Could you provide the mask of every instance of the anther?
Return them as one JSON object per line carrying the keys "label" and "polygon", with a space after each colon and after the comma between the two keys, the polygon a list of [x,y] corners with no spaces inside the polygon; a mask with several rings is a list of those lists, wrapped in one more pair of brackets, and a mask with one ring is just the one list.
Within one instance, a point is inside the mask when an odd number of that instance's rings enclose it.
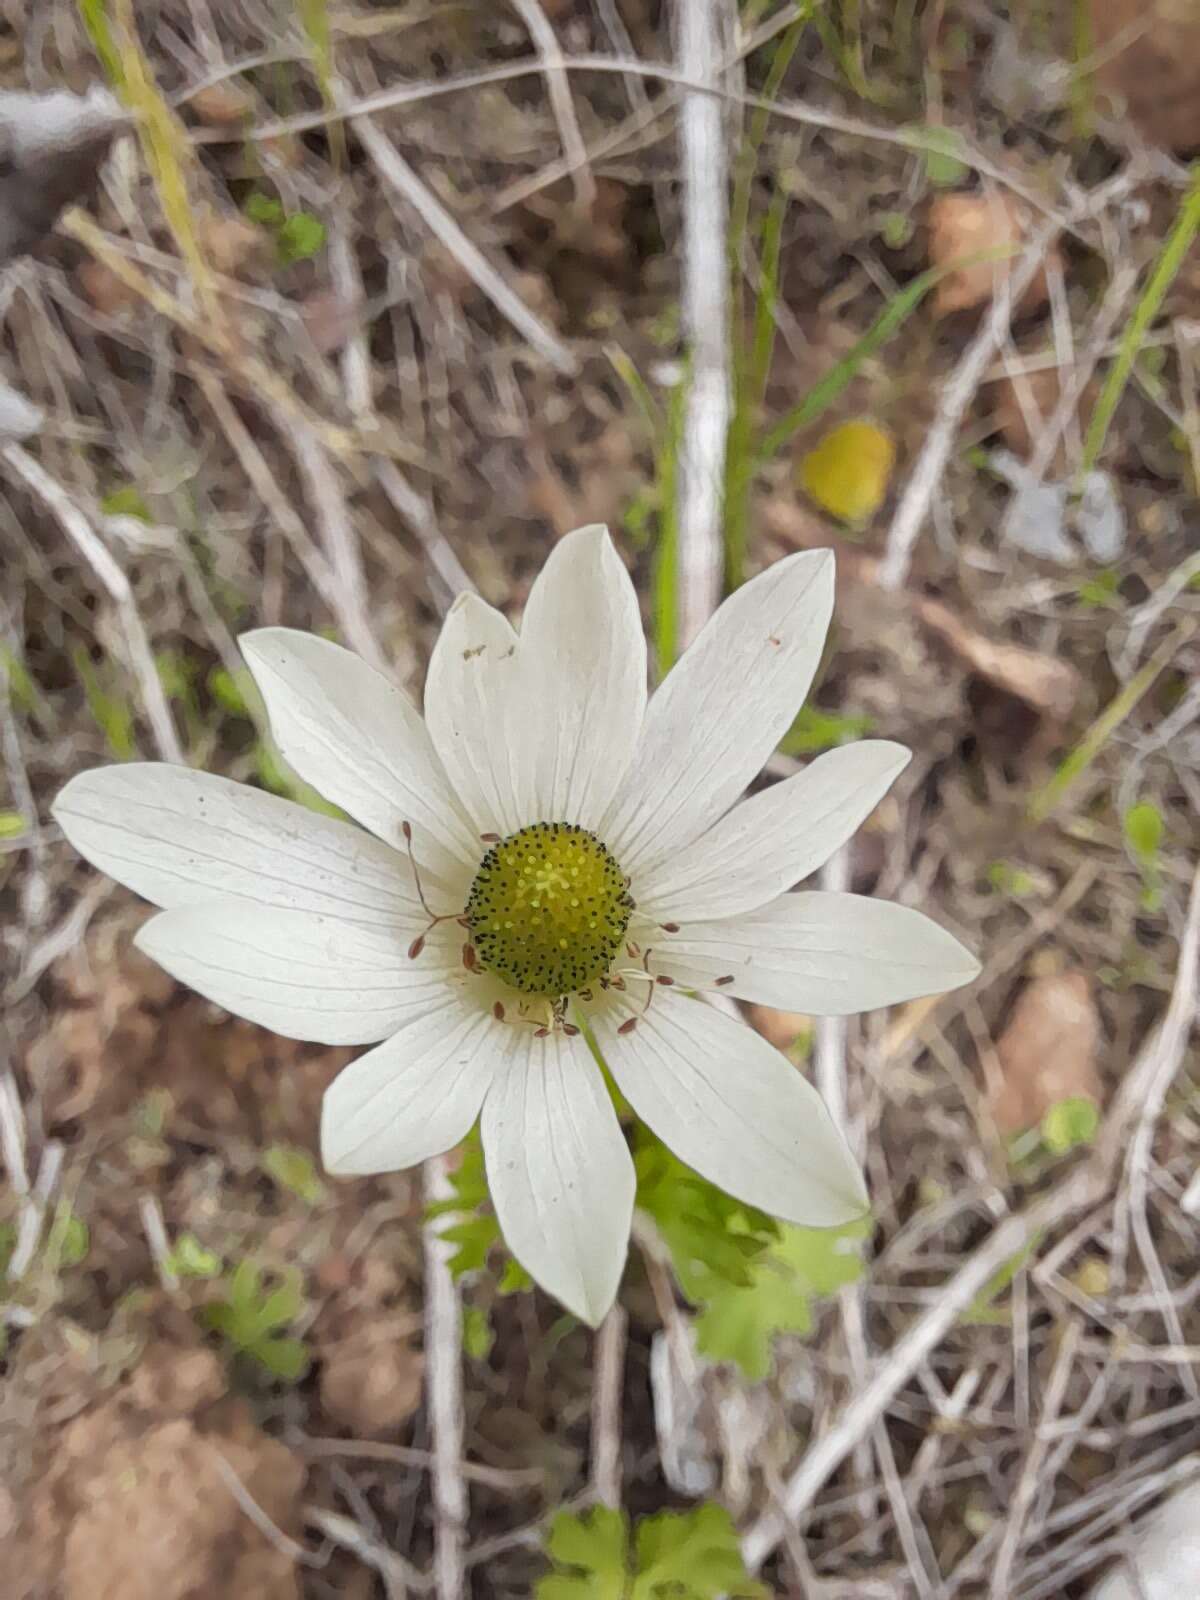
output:
{"label": "anther", "polygon": [[676,933],[680,931],[680,925],[675,922],[668,922],[660,925],[663,931],[670,933]]}
{"label": "anther", "polygon": [[492,1013],[496,1020],[503,1022],[506,1014],[504,1005],[498,1000],[493,1004]]}
{"label": "anther", "polygon": [[656,983],[661,986],[670,987],[675,985],[675,979],[667,975],[658,975],[655,979]]}
{"label": "anther", "polygon": [[467,971],[473,973],[479,971],[476,951],[472,943],[468,942],[462,946],[462,964]]}
{"label": "anther", "polygon": [[629,1018],[618,1026],[617,1031],[618,1035],[626,1035],[632,1032],[636,1028],[639,1018],[635,1016]]}
{"label": "anther", "polygon": [[720,977],[715,980],[715,986],[721,987],[730,984],[735,980],[733,974]]}

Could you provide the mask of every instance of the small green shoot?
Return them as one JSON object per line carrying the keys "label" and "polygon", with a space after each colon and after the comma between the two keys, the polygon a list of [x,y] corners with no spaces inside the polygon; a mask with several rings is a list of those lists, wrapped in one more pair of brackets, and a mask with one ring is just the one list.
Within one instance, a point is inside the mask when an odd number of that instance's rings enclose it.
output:
{"label": "small green shoot", "polygon": [[69,1204],[61,1202],[56,1209],[44,1244],[44,1259],[51,1272],[81,1264],[86,1259],[90,1246],[90,1234],[86,1223],[74,1212]]}
{"label": "small green shoot", "polygon": [[1161,877],[1160,854],[1164,829],[1162,814],[1153,802],[1138,802],[1126,810],[1122,822],[1123,833],[1129,850],[1141,873],[1143,881],[1142,908],[1148,911],[1156,910],[1161,902]]}
{"label": "small green shoot", "polygon": [[244,1261],[237,1266],[228,1282],[227,1298],[208,1305],[201,1315],[205,1325],[225,1339],[237,1354],[250,1358],[277,1380],[294,1383],[304,1376],[310,1362],[304,1342],[280,1332],[294,1324],[303,1308],[302,1277],[298,1269],[289,1268],[278,1274],[274,1288],[265,1283],[263,1271],[251,1261]]}
{"label": "small green shoot", "polygon": [[222,1257],[205,1247],[193,1233],[186,1232],[178,1236],[166,1260],[166,1265],[178,1278],[185,1279],[211,1280],[220,1276],[223,1269]]}
{"label": "small green shoot", "polygon": [[551,1525],[545,1544],[555,1571],[538,1581],[535,1600],[716,1600],[721,1595],[733,1600],[767,1600],[769,1590],[747,1576],[736,1531],[726,1510],[707,1502],[685,1513],[667,1512],[638,1521],[631,1542],[629,1522],[623,1513],[600,1505],[580,1514],[560,1512]]}
{"label": "small green shoot", "polygon": [[87,705],[113,756],[120,761],[132,760],[137,754],[133,710],[129,703],[108,686],[108,675],[95,667],[81,647],[73,652],[73,660],[84,690]]}
{"label": "small green shoot", "polygon": [[965,1325],[1004,1326],[1011,1322],[1011,1314],[1007,1307],[997,1307],[994,1302],[1008,1288],[1034,1252],[1040,1239],[1040,1234],[1036,1234],[1002,1266],[987,1282],[960,1319]]}
{"label": "small green shoot", "polygon": [[1081,604],[1095,609],[1120,609],[1120,576],[1114,568],[1106,568],[1080,583],[1078,590],[1078,597]]}
{"label": "small green shoot", "polygon": [[1061,1156],[1080,1146],[1092,1143],[1099,1126],[1100,1112],[1094,1101],[1086,1096],[1068,1097],[1050,1107],[1043,1116],[1039,1130],[1042,1144],[1051,1155]]}
{"label": "small green shoot", "polygon": [[280,1187],[299,1197],[306,1205],[317,1206],[326,1198],[327,1190],[318,1173],[310,1155],[301,1148],[276,1143],[265,1151],[261,1163],[263,1171]]}
{"label": "small green shoot", "polygon": [[27,819],[19,812],[8,810],[0,810],[0,841],[16,839],[20,837],[27,831],[28,825]]}
{"label": "small green shoot", "polygon": [[933,187],[950,188],[962,183],[970,171],[965,143],[957,132],[943,125],[929,124],[915,126],[904,130],[905,142],[923,156],[927,180]]}
{"label": "small green shoot", "polygon": [[126,516],[150,524],[153,519],[146,502],[136,485],[130,484],[112,491],[100,501],[100,509],[107,516]]}
{"label": "small green shoot", "polygon": [[463,1307],[462,1320],[462,1340],[464,1353],[471,1359],[481,1361],[486,1360],[495,1342],[495,1334],[486,1312],[481,1308],[470,1304]]}
{"label": "small green shoot", "polygon": [[1025,899],[1037,893],[1038,887],[1035,879],[1028,871],[1003,860],[992,861],[988,866],[986,874],[989,886],[997,893],[1013,899]]}
{"label": "small green shoot", "polygon": [[313,258],[325,246],[327,229],[320,219],[305,211],[287,214],[279,201],[256,190],[249,196],[243,208],[248,218],[273,235],[279,265],[285,266]]}

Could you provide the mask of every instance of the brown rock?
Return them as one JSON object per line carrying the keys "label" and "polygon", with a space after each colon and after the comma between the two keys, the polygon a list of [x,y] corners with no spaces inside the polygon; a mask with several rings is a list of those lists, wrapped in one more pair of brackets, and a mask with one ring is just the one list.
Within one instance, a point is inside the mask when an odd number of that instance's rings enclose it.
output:
{"label": "brown rock", "polygon": [[103,316],[118,317],[140,304],[140,295],[104,264],[92,258],[81,262],[76,272],[80,287],[86,299]]}
{"label": "brown rock", "polygon": [[421,1404],[425,1357],[405,1336],[404,1325],[398,1327],[394,1318],[363,1322],[344,1338],[321,1346],[320,1394],[323,1407],[331,1418],[358,1436],[373,1437],[393,1431],[409,1420]]}
{"label": "brown rock", "polygon": [[[972,260],[947,272],[934,291],[934,312],[939,317],[982,306],[991,300],[996,284],[1010,271],[1028,232],[1022,206],[1008,194],[938,194],[931,203],[929,214],[929,255],[932,266],[945,268],[964,258],[974,258],[985,252],[1011,252],[1006,256],[997,254],[994,259]],[[1033,311],[1045,304],[1049,293],[1044,269],[1036,275],[1023,296],[1019,308],[1023,313]],[[1049,259],[1058,259],[1053,250]]]}
{"label": "brown rock", "polygon": [[226,127],[236,125],[248,119],[252,110],[249,98],[243,89],[231,81],[223,81],[205,86],[192,95],[187,103],[195,116],[200,122],[213,127]]}
{"label": "brown rock", "polygon": [[[215,1356],[204,1348],[153,1346],[125,1384],[78,1414],[51,1440],[42,1440],[48,1461],[28,1503],[15,1598],[52,1594],[62,1600],[194,1600],[211,1595],[253,1595],[260,1600],[299,1600],[298,1577],[285,1541],[297,1533],[304,1466],[290,1451],[261,1432],[240,1402],[225,1400],[225,1376]],[[245,1514],[228,1485],[232,1474],[285,1538],[272,1543]]]}
{"label": "brown rock", "polygon": [[1091,0],[1092,47],[1100,60],[1096,75],[1098,84],[1149,141],[1182,153],[1200,149],[1200,7],[1195,0]]}
{"label": "brown rock", "polygon": [[1100,1040],[1100,1022],[1086,975],[1078,971],[1034,978],[1022,992],[996,1048],[998,1074],[989,1094],[992,1115],[999,1130],[1008,1136],[1036,1126],[1051,1107],[1069,1098],[1086,1097],[1100,1104],[1103,1092],[1096,1062]]}

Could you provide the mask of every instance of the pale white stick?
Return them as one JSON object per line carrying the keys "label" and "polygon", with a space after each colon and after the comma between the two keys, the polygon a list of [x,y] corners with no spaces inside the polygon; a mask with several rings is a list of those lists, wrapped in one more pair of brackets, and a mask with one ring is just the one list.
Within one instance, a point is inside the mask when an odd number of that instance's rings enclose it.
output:
{"label": "pale white stick", "polygon": [[155,665],[153,653],[127,577],[66,490],[19,444],[11,443],[0,449],[1,459],[46,508],[75,545],[116,606],[124,624],[131,665],[140,686],[149,723],[162,760],[180,765],[185,763],[166,696]]}
{"label": "pale white stick", "polygon": [[511,0],[515,10],[521,15],[545,68],[547,89],[558,128],[564,156],[572,171],[577,203],[583,208],[590,207],[595,197],[595,184],[586,147],[576,114],[564,58],[557,37],[538,0]]}
{"label": "pale white stick", "polygon": [[[728,156],[721,101],[710,95],[691,93],[683,97],[680,124],[683,172],[682,330],[691,361],[683,419],[678,500],[678,616],[680,644],[686,646],[701,629],[719,602],[722,570],[722,508],[726,437],[731,410],[727,245],[728,209]],[[680,74],[685,80],[716,86],[721,71],[724,0],[678,0],[676,12]]]}
{"label": "pale white stick", "polygon": [[621,1501],[621,1411],[627,1324],[627,1315],[619,1304],[614,1304],[598,1331],[595,1343],[592,1407],[591,1484],[593,1495],[598,1503],[618,1509]]}
{"label": "pale white stick", "polygon": [[1041,267],[1045,254],[1059,229],[1058,222],[1043,226],[1034,236],[1011,272],[1001,272],[988,314],[944,387],[936,416],[897,507],[888,534],[886,551],[878,570],[879,585],[888,591],[900,588],[907,578],[913,550],[939,488],[965,412],[1007,335],[1014,305],[1018,304]]}
{"label": "pale white stick", "polygon": [[579,367],[575,356],[548,326],[531,311],[467,235],[435,194],[429,189],[380,128],[368,116],[355,116],[353,120],[356,133],[386,183],[419,215],[430,230],[501,313],[533,348],[558,371],[573,376]]}
{"label": "pale white stick", "polygon": [[[434,1459],[432,1489],[436,1519],[434,1568],[439,1600],[461,1600],[466,1591],[465,1542],[469,1498],[461,1469],[464,1423],[461,1371],[461,1305],[449,1265],[452,1247],[442,1240],[436,1227],[426,1223],[424,1234],[426,1332],[425,1343],[426,1381]],[[422,1171],[426,1204],[446,1199],[452,1194],[446,1156],[427,1160]]]}
{"label": "pale white stick", "polygon": [[1172,995],[1163,1024],[1156,1030],[1126,1075],[1090,1158],[1021,1212],[1007,1217],[964,1263],[883,1359],[867,1384],[852,1397],[826,1433],[814,1442],[786,1482],[781,1504],[762,1514],[743,1537],[742,1550],[748,1568],[756,1572],[785,1536],[789,1526],[800,1521],[831,1474],[886,1411],[897,1394],[934,1351],[992,1277],[1049,1226],[1058,1227],[1106,1193],[1129,1148],[1130,1129],[1144,1118],[1144,1106],[1178,1065],[1195,1012],[1198,981],[1197,945],[1200,940],[1200,877],[1198,873]]}

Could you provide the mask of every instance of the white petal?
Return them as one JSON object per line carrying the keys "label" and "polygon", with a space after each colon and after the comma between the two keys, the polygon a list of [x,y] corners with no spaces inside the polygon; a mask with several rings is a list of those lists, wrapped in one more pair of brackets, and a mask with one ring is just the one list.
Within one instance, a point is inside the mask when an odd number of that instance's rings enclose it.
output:
{"label": "white petal", "polygon": [[326,1044],[355,1044],[381,1040],[442,1001],[454,971],[432,946],[410,961],[400,933],[357,926],[303,912],[220,902],[162,912],[143,927],[134,942],[177,979],[230,1012],[289,1037]]}
{"label": "white petal", "polygon": [[523,715],[516,726],[523,743],[522,760],[530,762],[537,814],[526,820],[568,821],[594,830],[626,772],[637,741],[646,704],[646,648],[635,589],[604,527],[592,525],[565,536],[554,548],[532,588],[521,625],[520,652],[527,703],[539,696],[537,716]]}
{"label": "white petal", "polygon": [[425,690],[426,725],[450,783],[477,833],[511,834],[526,823],[533,798],[532,773],[520,760],[521,722],[539,713],[539,707],[521,704],[518,636],[500,613],[471,593],[463,593],[452,604],[432,654]]}
{"label": "white petal", "polygon": [[633,890],[640,912],[660,922],[732,916],[760,907],[820,867],[844,844],[872,812],[911,757],[908,749],[888,741],[864,741],[824,753],[799,773],[737,805],[702,836],[634,883]]}
{"label": "white petal", "polygon": [[266,704],[274,737],[283,757],[306,782],[394,848],[405,849],[401,824],[409,822],[418,859],[436,871],[453,874],[452,860],[473,868],[482,853],[455,801],[420,714],[397,685],[347,649],[312,634],[281,628],[267,628],[243,635],[239,645]]}
{"label": "white petal", "polygon": [[568,1037],[558,1032],[540,1040],[529,1030],[514,1029],[511,1061],[486,1096],[481,1123],[488,1182],[503,1236],[513,1254],[540,1285],[592,1327],[601,1321],[615,1298],[627,1251],[635,1184],[632,1162],[607,1090],[582,1036]]}
{"label": "white petal", "polygon": [[452,996],[344,1069],[326,1092],[322,1105],[321,1142],[323,1164],[332,1174],[355,1175],[403,1170],[452,1148],[467,1135],[479,1114],[486,1092],[504,1058],[507,1030],[485,1011]]}
{"label": "white petal", "polygon": [[389,926],[421,915],[406,860],[357,827],[221,777],[167,764],[131,763],[88,771],[70,781],[54,802],[53,813],[71,844],[96,867],[159,906],[173,908],[224,899],[316,912],[367,925]]}
{"label": "white petal", "polygon": [[818,1094],[791,1063],[750,1028],[704,1003],[660,989],[632,1033],[618,1033],[619,1013],[609,1012],[594,1019],[597,1041],[609,1069],[634,1110],[680,1159],[731,1195],[783,1219],[810,1226],[839,1226],[862,1216],[869,1205],[860,1170]]}
{"label": "white petal", "polygon": [[818,1015],[847,1015],[957,988],[975,979],[981,966],[959,941],[923,914],[893,902],[855,895],[812,891],[785,895],[758,911],[740,917],[686,924],[678,935],[663,937],[655,952],[654,968],[674,977],[677,984],[711,988],[719,976],[733,976],[721,990],[730,996],[781,1009]]}
{"label": "white petal", "polygon": [[834,564],[829,551],[803,552],[779,561],[734,593],[720,607],[650,701],[634,760],[599,831],[627,874],[644,873],[700,835],[729,808],[763,766],[804,701],[820,658],[833,606]]}

